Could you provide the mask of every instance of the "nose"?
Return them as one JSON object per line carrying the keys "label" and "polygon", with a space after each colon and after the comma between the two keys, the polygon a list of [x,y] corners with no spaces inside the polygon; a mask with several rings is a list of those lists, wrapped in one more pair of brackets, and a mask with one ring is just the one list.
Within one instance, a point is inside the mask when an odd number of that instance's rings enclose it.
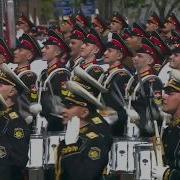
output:
{"label": "nose", "polygon": [[104,55],[107,55],[108,51],[106,50],[104,53]]}
{"label": "nose", "polygon": [[165,93],[164,92],[162,96],[163,100],[166,100],[168,96],[169,95]]}
{"label": "nose", "polygon": [[44,46],[41,50],[42,54],[43,53],[45,52],[45,48]]}
{"label": "nose", "polygon": [[81,49],[83,49],[87,46],[85,44],[82,44]]}

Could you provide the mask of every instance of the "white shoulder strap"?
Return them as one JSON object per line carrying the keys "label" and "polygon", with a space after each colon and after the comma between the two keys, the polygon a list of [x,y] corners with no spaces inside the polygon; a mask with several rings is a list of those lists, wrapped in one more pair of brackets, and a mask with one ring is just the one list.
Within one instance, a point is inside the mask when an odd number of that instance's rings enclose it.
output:
{"label": "white shoulder strap", "polygon": [[37,74],[34,72],[30,70],[26,70],[21,72],[18,74],[19,79],[20,78],[27,73],[34,73],[32,74],[36,75],[37,78]]}
{"label": "white shoulder strap", "polygon": [[111,73],[109,75],[105,81],[104,83],[104,87],[108,86],[107,85],[112,79],[116,74],[121,73],[122,73],[122,72],[127,74],[131,77],[132,76],[130,72],[127,70],[123,68],[124,69],[117,69],[115,70]]}
{"label": "white shoulder strap", "polygon": [[160,78],[158,76],[154,75],[148,75],[144,77],[140,80],[143,81],[140,83],[139,81],[138,84],[136,86],[132,95],[132,99],[135,100],[136,96],[136,93],[140,90],[141,86],[141,83],[144,84],[144,82],[146,82],[150,80],[151,79],[159,79],[160,81]]}
{"label": "white shoulder strap", "polygon": [[58,68],[56,69],[50,73],[46,80],[45,81],[43,87],[43,89],[46,89],[47,84],[50,80],[57,72],[61,71],[65,71],[70,78],[71,73],[70,72],[70,71],[65,68]]}

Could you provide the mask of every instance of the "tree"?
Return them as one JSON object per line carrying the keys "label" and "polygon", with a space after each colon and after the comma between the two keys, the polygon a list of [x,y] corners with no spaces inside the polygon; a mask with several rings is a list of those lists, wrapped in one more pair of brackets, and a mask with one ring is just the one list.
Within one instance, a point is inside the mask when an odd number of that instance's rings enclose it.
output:
{"label": "tree", "polygon": [[42,0],[42,5],[41,14],[41,18],[43,22],[43,23],[47,23],[48,21],[49,20],[53,18],[54,18],[54,6],[53,8],[55,1],[56,0]]}
{"label": "tree", "polygon": [[176,10],[180,10],[180,1],[178,0],[170,0],[172,1],[168,0],[153,0],[154,3],[156,7],[160,17],[163,19],[161,20],[164,20],[166,16],[170,14],[171,13]]}

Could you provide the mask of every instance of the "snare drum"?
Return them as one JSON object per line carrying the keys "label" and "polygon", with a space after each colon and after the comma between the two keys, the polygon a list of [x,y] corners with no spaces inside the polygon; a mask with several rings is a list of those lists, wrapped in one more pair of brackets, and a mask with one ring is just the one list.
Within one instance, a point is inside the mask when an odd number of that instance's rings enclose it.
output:
{"label": "snare drum", "polygon": [[44,143],[43,136],[41,135],[34,134],[30,136],[29,150],[28,155],[29,156],[29,160],[27,164],[27,167],[30,168],[39,168],[43,166],[44,160],[44,147],[43,149]]}
{"label": "snare drum", "polygon": [[47,166],[54,165],[55,163],[55,157],[56,149],[62,140],[64,140],[65,132],[54,132],[52,133],[48,133],[47,137],[45,139],[45,165]]}
{"label": "snare drum", "polygon": [[152,167],[156,166],[157,165],[156,162],[155,153],[153,149],[153,144],[143,143],[145,144],[139,144],[135,145],[135,160],[136,176],[136,180],[154,180],[154,178],[152,178]]}
{"label": "snare drum", "polygon": [[115,138],[112,147],[111,152],[110,163],[111,171],[119,171],[131,173],[134,173],[135,168],[134,167],[134,148],[136,144],[138,144],[142,143],[147,142],[145,139],[129,138]]}

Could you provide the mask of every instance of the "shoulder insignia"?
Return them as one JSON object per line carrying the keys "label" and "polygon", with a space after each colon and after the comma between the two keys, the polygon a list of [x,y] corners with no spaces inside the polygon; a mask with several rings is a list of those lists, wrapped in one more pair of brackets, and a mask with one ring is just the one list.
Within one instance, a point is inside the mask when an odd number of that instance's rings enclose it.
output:
{"label": "shoulder insignia", "polygon": [[100,159],[101,155],[101,150],[97,147],[91,147],[91,148],[88,153],[88,157],[93,160],[97,160]]}
{"label": "shoulder insignia", "polygon": [[79,150],[78,146],[73,146],[75,145],[71,146],[68,146],[62,149],[62,151],[61,151],[63,155],[65,155],[73,153],[78,152],[78,148]]}
{"label": "shoulder insignia", "polygon": [[96,118],[92,118],[92,120],[94,123],[95,124],[99,124],[103,123],[101,119],[98,117],[94,117]]}
{"label": "shoulder insignia", "polygon": [[150,72],[148,71],[146,71],[142,73],[141,76],[142,77],[144,77],[150,74]]}
{"label": "shoulder insignia", "polygon": [[10,114],[9,112],[9,116],[11,119],[15,119],[19,117],[17,113],[15,112],[11,112]]}
{"label": "shoulder insignia", "polygon": [[0,159],[4,158],[5,156],[6,158],[7,152],[6,154],[6,150],[4,146],[0,146]]}
{"label": "shoulder insignia", "polygon": [[16,139],[20,139],[24,138],[24,132],[22,128],[15,128],[14,131],[14,136]]}
{"label": "shoulder insignia", "polygon": [[86,127],[84,127],[80,129],[80,133],[85,134],[83,133],[87,132],[88,128]]}
{"label": "shoulder insignia", "polygon": [[128,75],[126,72],[122,71],[118,73],[120,76],[124,76]]}
{"label": "shoulder insignia", "polygon": [[99,137],[99,135],[94,132],[90,132],[86,134],[86,137],[90,138],[88,139],[93,139]]}
{"label": "shoulder insignia", "polygon": [[149,82],[151,82],[151,83],[156,81],[155,78],[151,78],[150,80],[149,78]]}

